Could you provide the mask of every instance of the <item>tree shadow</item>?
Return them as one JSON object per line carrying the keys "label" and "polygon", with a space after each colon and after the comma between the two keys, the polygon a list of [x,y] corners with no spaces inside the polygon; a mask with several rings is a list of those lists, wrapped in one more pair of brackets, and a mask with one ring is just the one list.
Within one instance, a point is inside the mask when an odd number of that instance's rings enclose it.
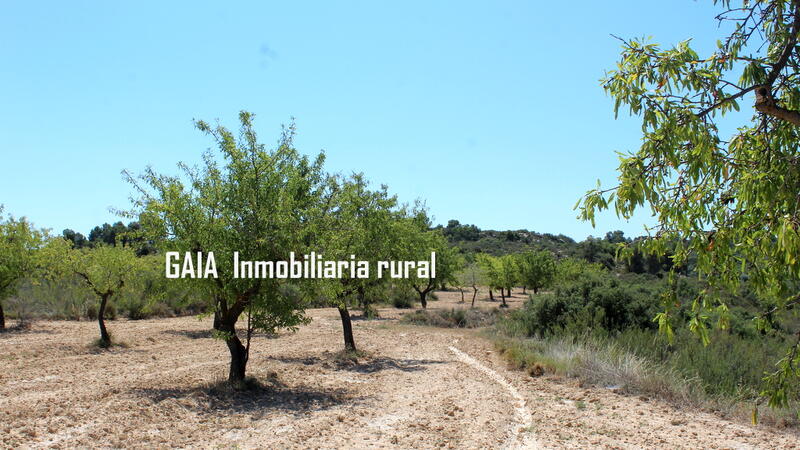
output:
{"label": "tree shadow", "polygon": [[351,315],[351,320],[354,321],[397,321],[397,319],[395,318],[379,317],[376,316],[372,317],[367,317],[363,315]]}
{"label": "tree shadow", "polygon": [[128,392],[134,396],[147,398],[155,404],[172,401],[177,402],[184,408],[200,412],[245,413],[260,417],[275,411],[297,415],[312,411],[321,411],[346,403],[354,404],[363,401],[362,397],[355,396],[345,389],[322,388],[302,386],[288,387],[273,378],[264,383],[249,379],[246,387],[239,389],[232,388],[227,382],[223,382],[189,388],[134,388]]}
{"label": "tree shadow", "polygon": [[[213,329],[204,329],[202,330],[164,330],[162,333],[174,336],[185,337],[191,339],[209,339],[213,338]],[[277,334],[259,332],[252,334],[251,338],[259,338],[274,339],[280,336]],[[240,339],[246,339],[246,330],[237,330],[237,334]]]}
{"label": "tree shadow", "polygon": [[385,370],[397,370],[405,372],[412,372],[426,370],[429,365],[446,363],[441,360],[413,359],[401,359],[379,356],[358,356],[350,355],[345,352],[338,352],[329,354],[324,357],[314,356],[298,357],[276,356],[267,356],[266,359],[289,364],[315,365],[336,370],[345,370],[365,374],[369,374]]}
{"label": "tree shadow", "polygon": [[172,336],[186,337],[192,339],[208,339],[212,338],[212,329],[206,329],[202,330],[165,330],[161,332]]}
{"label": "tree shadow", "polygon": [[349,365],[343,365],[340,369],[366,374],[374,373],[379,371],[395,369],[405,372],[410,372],[426,370],[429,365],[446,363],[444,361],[438,360],[416,359],[399,359],[384,357],[376,357],[364,362],[356,363]]}
{"label": "tree shadow", "polygon": [[22,325],[14,324],[16,325],[9,326],[0,330],[0,339],[5,338],[9,338],[15,336],[25,335],[42,334],[56,334],[59,332],[52,330],[32,327],[32,326],[28,324]]}

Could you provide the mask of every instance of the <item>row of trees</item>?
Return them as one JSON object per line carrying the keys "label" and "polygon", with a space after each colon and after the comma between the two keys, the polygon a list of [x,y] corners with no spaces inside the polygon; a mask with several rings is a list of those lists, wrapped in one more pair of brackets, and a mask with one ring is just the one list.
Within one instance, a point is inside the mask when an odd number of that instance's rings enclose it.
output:
{"label": "row of trees", "polygon": [[[351,302],[367,303],[365,293],[384,283],[415,290],[425,308],[428,294],[437,286],[453,282],[462,262],[458,252],[451,248],[440,230],[433,230],[423,207],[402,205],[383,186],[372,190],[361,174],[346,176],[324,172],[322,153],[313,158],[300,154],[293,146],[294,127],[286,127],[275,149],[268,149],[257,140],[251,113],[241,112],[239,133],[200,121],[195,126],[215,141],[217,152],[206,151],[199,167],[180,164],[181,175],[162,175],[149,168],[139,176],[125,174],[138,193],[133,208],[123,213],[135,222],[126,227],[121,223],[93,230],[88,240],[69,230],[57,238],[34,228],[27,222],[10,217],[1,223],[0,295],[9,297],[22,278],[37,279],[75,277],[98,299],[99,345],[108,346],[113,342],[104,320],[108,303],[125,290],[159,289],[145,273],[153,273],[155,265],[163,267],[163,258],[145,255],[154,251],[215,252],[218,277],[168,281],[202,292],[213,315],[214,335],[225,342],[230,352],[229,382],[237,383],[245,378],[252,335],[257,331],[272,333],[280,329],[292,329],[308,320],[303,311],[308,301],[322,299],[340,311],[345,348],[356,350],[348,306]],[[308,279],[236,278],[233,271],[233,252],[238,252],[241,260],[284,261],[292,251],[298,256],[315,252],[330,260],[368,259],[372,261],[425,261],[436,252],[436,268],[427,277],[379,278],[373,269],[368,278]],[[243,319],[242,334],[237,331]]]}
{"label": "row of trees", "polygon": [[464,302],[464,288],[468,287],[473,289],[471,304],[474,308],[479,286],[488,286],[490,299],[494,301],[494,290],[499,291],[502,299],[502,306],[507,308],[506,295],[511,295],[512,287],[523,286],[523,294],[528,289],[532,289],[536,293],[552,285],[556,272],[556,259],[552,253],[545,250],[510,254],[497,257],[480,252],[472,257],[472,261],[457,273],[455,284],[460,290]]}

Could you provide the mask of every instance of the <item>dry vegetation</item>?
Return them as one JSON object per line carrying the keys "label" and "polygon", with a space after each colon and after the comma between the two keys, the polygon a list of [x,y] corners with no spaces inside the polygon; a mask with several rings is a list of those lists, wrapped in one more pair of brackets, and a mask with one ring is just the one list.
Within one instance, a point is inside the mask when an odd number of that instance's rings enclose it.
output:
{"label": "dry vegetation", "polygon": [[[729,422],[709,413],[680,410],[658,400],[628,396],[604,387],[581,387],[575,380],[550,374],[536,377],[509,367],[501,355],[474,330],[406,325],[397,320],[402,312],[386,307],[378,320],[354,320],[355,334],[363,353],[343,355],[340,324],[336,309],[309,310],[313,323],[300,329],[296,336],[259,336],[254,345],[249,370],[254,379],[245,390],[232,390],[222,385],[228,362],[224,346],[210,337],[210,319],[182,318],[114,322],[114,338],[127,346],[101,350],[88,346],[96,334],[96,323],[41,321],[26,330],[0,334],[0,358],[5,369],[0,374],[0,441],[4,447],[166,447],[170,446],[331,448],[398,447],[484,448],[533,446],[560,447],[612,446],[617,447],[797,447],[798,436],[788,431]],[[440,299],[429,306],[443,311],[461,307],[457,293],[439,293]],[[453,349],[469,356],[481,367],[468,364]],[[512,308],[523,303],[522,295],[510,298]],[[496,303],[478,301],[482,308],[496,308]],[[522,397],[522,406],[512,390]]]}

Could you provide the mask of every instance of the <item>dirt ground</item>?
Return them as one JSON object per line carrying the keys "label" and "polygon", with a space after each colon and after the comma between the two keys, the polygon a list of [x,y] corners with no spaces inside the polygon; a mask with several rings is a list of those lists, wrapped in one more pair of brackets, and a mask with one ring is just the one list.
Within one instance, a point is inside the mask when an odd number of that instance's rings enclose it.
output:
{"label": "dirt ground", "polygon": [[[247,371],[264,383],[262,388],[237,393],[213,387],[227,374],[228,354],[224,344],[209,337],[210,319],[184,318],[109,322],[111,332],[128,347],[97,352],[86,345],[98,335],[95,322],[36,322],[30,331],[0,334],[0,443],[2,448],[141,447],[260,448],[600,448],[799,448],[800,437],[792,432],[729,422],[710,414],[676,409],[657,400],[620,395],[603,388],[582,388],[575,381],[546,375],[537,378],[509,369],[491,345],[474,331],[421,327],[397,323],[401,311],[385,307],[379,320],[354,320],[355,341],[366,354],[355,362],[336,357],[343,347],[339,317],[335,309],[310,309],[311,323],[293,334],[255,338]],[[440,300],[429,304],[429,308],[465,307],[457,302],[459,293],[439,293]],[[525,297],[516,294],[510,302],[518,307]],[[494,308],[498,304],[479,300],[479,307]]]}

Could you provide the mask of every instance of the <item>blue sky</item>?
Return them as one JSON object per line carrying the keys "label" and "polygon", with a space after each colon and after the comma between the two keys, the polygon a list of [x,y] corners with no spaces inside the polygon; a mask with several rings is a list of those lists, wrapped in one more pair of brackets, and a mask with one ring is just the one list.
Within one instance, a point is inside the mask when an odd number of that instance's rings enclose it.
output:
{"label": "blue sky", "polygon": [[601,215],[595,228],[576,219],[575,201],[600,178],[606,186],[614,182],[617,157],[614,152],[636,149],[641,134],[638,120],[614,120],[611,102],[597,81],[614,66],[621,47],[609,34],[627,37],[650,35],[664,45],[694,36],[698,50],[711,49],[718,36],[712,1],[639,0],[596,2],[453,2],[5,2],[0,15],[0,197],[6,211],[58,232],[67,227],[86,234],[92,226],[117,219],[108,207],[126,208],[131,190],[119,174],[123,168],[138,172],[150,163],[160,172],[175,173],[177,161],[195,162],[211,142],[192,127],[192,118],[214,120],[235,128],[238,110],[253,111],[262,142],[275,143],[282,124],[296,117],[298,149],[309,154],[325,149],[329,171],[362,171],[376,184],[384,183],[404,201],[424,198],[437,224],[452,218],[486,228],[562,233],[580,239],[618,228],[637,236],[651,219],[646,212],[630,222],[619,221],[613,213]]}

